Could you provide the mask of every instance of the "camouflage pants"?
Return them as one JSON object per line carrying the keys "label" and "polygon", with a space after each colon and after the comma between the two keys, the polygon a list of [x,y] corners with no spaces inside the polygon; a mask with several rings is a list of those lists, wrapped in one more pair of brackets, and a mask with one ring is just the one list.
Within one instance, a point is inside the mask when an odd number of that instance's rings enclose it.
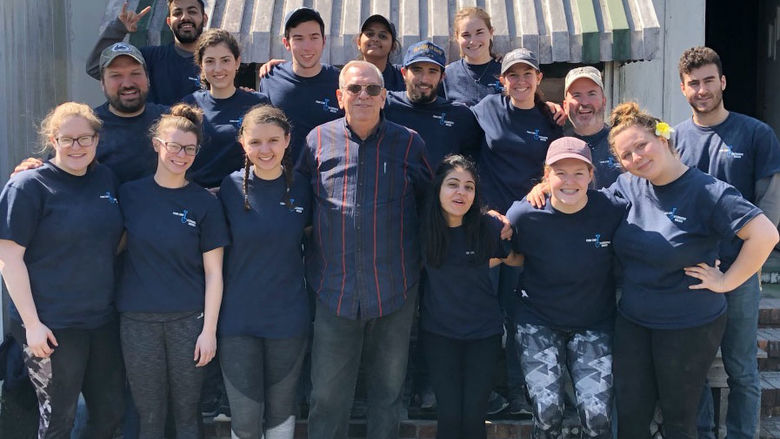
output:
{"label": "camouflage pants", "polygon": [[[83,393],[89,412],[89,417],[85,430],[85,438],[110,439],[120,422],[124,410],[123,397],[124,375],[116,321],[102,327],[94,329],[62,328],[52,330],[58,342],[51,356],[44,358],[34,357],[25,342],[23,348],[25,365],[37,395],[39,410],[38,438],[69,438],[73,427],[79,393]],[[26,340],[25,329],[15,321],[12,325],[12,331],[16,340]]]}
{"label": "camouflage pants", "polygon": [[577,402],[577,409],[583,429],[583,437],[594,438],[612,438],[611,419],[613,377],[612,372],[612,336],[609,332],[588,330],[576,331],[560,330],[541,325],[517,324],[516,342],[521,365],[534,408],[534,439],[560,439],[564,412],[565,385],[564,372],[566,367],[573,381]]}

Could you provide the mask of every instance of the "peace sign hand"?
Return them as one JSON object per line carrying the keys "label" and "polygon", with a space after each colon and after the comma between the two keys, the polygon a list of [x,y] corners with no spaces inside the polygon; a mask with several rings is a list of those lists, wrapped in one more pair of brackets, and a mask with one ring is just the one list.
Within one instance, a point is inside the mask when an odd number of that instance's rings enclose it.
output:
{"label": "peace sign hand", "polygon": [[124,25],[128,33],[132,33],[137,31],[137,26],[139,21],[151,10],[151,6],[146,7],[138,13],[136,13],[132,10],[128,11],[127,8],[128,4],[125,2],[119,15],[118,18]]}

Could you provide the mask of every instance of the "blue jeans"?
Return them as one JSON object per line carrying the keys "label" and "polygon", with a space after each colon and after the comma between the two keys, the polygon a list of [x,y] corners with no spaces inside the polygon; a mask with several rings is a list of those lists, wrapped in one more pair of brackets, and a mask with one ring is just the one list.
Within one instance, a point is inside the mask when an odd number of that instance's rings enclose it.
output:
{"label": "blue jeans", "polygon": [[353,320],[336,316],[327,306],[317,301],[313,335],[312,356],[312,380],[311,409],[309,414],[308,435],[309,439],[346,439],[350,414],[360,365],[363,361],[367,390],[367,437],[374,439],[394,439],[398,437],[403,388],[406,371],[410,333],[417,299],[417,290],[413,287],[401,309],[386,316],[365,320]]}
{"label": "blue jeans", "polygon": [[[726,418],[727,438],[732,439],[753,439],[758,426],[761,393],[756,356],[758,351],[756,343],[760,294],[758,275],[754,275],[736,289],[726,294],[728,304],[726,329],[721,344],[722,359],[728,376],[729,395],[728,400],[728,410]],[[698,419],[699,438],[714,438],[713,429],[713,403],[710,388],[706,386],[700,403]]]}

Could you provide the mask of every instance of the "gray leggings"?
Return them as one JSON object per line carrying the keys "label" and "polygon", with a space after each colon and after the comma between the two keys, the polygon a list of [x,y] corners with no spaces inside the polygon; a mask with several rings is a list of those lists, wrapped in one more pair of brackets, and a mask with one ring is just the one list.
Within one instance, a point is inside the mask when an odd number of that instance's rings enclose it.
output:
{"label": "gray leggings", "polygon": [[197,368],[193,360],[196,341],[202,329],[203,320],[201,311],[180,313],[121,313],[120,334],[127,376],[134,401],[139,415],[140,437],[147,439],[163,438],[169,398],[170,399],[178,438],[199,438],[199,402],[203,373],[202,368]]}
{"label": "gray leggings", "polygon": [[297,385],[308,340],[308,336],[282,339],[274,339],[249,336],[227,336],[219,339],[220,353],[219,357],[224,379],[226,391],[231,409],[231,427],[233,438],[292,439],[294,432],[295,422]]}

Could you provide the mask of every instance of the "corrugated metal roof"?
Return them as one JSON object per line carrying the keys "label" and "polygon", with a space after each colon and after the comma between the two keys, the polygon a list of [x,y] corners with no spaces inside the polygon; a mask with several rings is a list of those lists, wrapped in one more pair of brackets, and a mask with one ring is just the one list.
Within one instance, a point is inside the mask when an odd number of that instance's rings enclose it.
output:
{"label": "corrugated metal roof", "polygon": [[[386,16],[396,25],[402,48],[426,38],[448,49],[448,60],[459,58],[457,46],[450,38],[454,14],[462,7],[477,6],[484,8],[491,16],[494,29],[494,47],[499,54],[519,47],[525,47],[537,52],[541,62],[546,64],[555,62],[594,63],[601,61],[650,60],[659,53],[660,26],[651,0],[263,0],[205,0],[210,27],[222,27],[234,34],[242,45],[243,62],[264,62],[272,58],[290,58],[281,42],[283,19],[287,12],[301,6],[311,7],[320,11],[325,23],[326,45],[322,61],[333,64],[343,64],[357,56],[354,40],[364,19],[376,13]],[[171,40],[166,24],[167,4],[166,0],[128,0],[129,7],[139,9],[151,3],[153,10],[139,25],[139,31],[131,40],[137,44],[157,44]],[[124,0],[109,0],[104,17],[104,25],[116,17]]]}

